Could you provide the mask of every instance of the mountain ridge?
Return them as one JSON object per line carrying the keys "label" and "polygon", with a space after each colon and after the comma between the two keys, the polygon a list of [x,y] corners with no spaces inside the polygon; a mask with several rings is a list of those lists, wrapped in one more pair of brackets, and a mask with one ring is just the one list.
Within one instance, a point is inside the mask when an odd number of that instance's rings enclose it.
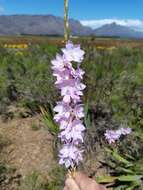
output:
{"label": "mountain ridge", "polygon": [[143,38],[143,32],[136,31],[128,27],[117,24],[114,22],[110,24],[106,24],[94,30],[94,33],[98,36],[118,36],[122,38],[122,37],[125,38]]}
{"label": "mountain ridge", "polygon": [[[43,35],[63,35],[64,31],[64,22],[62,18],[60,17],[55,16],[51,15],[3,15],[1,16],[0,17],[0,35],[17,35],[24,34]],[[83,26],[79,21],[72,19],[70,19],[69,22],[70,22],[71,32],[72,35],[89,35],[92,33],[92,29],[88,27]]]}
{"label": "mountain ridge", "polygon": [[[46,14],[42,15],[41,14],[37,15],[31,14],[33,15],[22,14],[20,15],[17,14],[13,15],[1,15],[0,18],[0,35],[30,35],[58,35],[60,36],[64,34],[64,23],[63,18],[49,14],[47,16]],[[121,38],[143,38],[143,32],[139,32],[124,26],[119,25],[114,22],[110,24],[106,24],[96,29],[93,29],[89,27],[85,26],[83,26],[80,22],[80,21],[73,19],[69,19],[71,35],[78,36],[87,36],[91,35],[100,36],[107,36],[111,37],[113,36],[117,36]]]}

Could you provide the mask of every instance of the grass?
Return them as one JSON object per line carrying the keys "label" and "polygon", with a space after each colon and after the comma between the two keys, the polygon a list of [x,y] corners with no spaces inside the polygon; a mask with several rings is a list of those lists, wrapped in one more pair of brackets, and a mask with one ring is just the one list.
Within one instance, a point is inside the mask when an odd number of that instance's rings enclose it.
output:
{"label": "grass", "polygon": [[1,153],[2,149],[11,144],[11,142],[7,137],[2,134],[0,134],[0,151]]}
{"label": "grass", "polygon": [[37,124],[33,123],[31,125],[32,130],[36,131],[40,129],[40,128]]}
{"label": "grass", "polygon": [[47,174],[44,174],[41,173],[37,171],[34,171],[24,177],[24,178],[21,182],[21,184],[18,190],[61,190],[63,189],[65,172],[63,169],[58,166],[55,166],[48,174],[49,175],[47,178]]}

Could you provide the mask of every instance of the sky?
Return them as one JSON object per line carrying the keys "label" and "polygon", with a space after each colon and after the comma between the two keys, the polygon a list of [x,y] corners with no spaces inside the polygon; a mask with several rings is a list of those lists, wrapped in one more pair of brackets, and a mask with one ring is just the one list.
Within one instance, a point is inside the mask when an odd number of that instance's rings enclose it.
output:
{"label": "sky", "polygon": [[[143,0],[69,0],[69,16],[72,18],[80,20],[82,24],[89,26],[93,28],[96,28],[104,24],[115,22],[122,25],[132,27],[138,30],[143,30]],[[63,4],[64,0],[0,0],[0,14],[4,14],[8,15],[15,14],[52,14],[54,15],[63,17]]]}

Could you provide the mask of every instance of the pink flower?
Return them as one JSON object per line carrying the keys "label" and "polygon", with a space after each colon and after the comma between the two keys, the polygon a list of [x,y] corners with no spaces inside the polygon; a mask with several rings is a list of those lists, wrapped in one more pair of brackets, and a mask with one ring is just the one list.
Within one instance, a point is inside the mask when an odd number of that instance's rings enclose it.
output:
{"label": "pink flower", "polygon": [[106,140],[107,140],[109,144],[114,143],[116,143],[114,142],[120,138],[120,133],[117,132],[119,131],[107,130],[106,131],[105,135],[104,133]]}
{"label": "pink flower", "polygon": [[[83,139],[85,128],[81,120],[84,116],[84,111],[83,106],[81,103],[81,97],[86,86],[82,82],[81,84],[81,79],[83,79],[84,71],[80,68],[80,64],[83,59],[84,51],[80,49],[80,45],[74,45],[70,42],[68,42],[63,50],[62,48],[63,55],[57,55],[56,58],[52,62],[53,76],[57,77],[56,78],[56,87],[60,90],[61,94],[61,101],[57,103],[54,109],[55,113],[54,120],[59,124],[60,132],[59,136],[60,140],[64,143],[63,147],[60,151],[59,155],[60,159],[59,164],[65,164],[66,167],[72,167],[77,164],[82,160],[82,152],[80,149],[82,142],[83,144]],[[77,62],[77,68],[73,68],[72,61]]]}
{"label": "pink flower", "polygon": [[126,135],[131,133],[131,128],[127,127],[129,128],[122,128],[124,127],[121,128],[117,130],[106,130],[105,135],[104,133],[106,140],[107,140],[109,144],[114,143],[115,143],[115,141],[120,139],[121,135]]}
{"label": "pink flower", "polygon": [[86,73],[81,69],[79,68],[76,70],[73,69],[72,71],[72,75],[76,78],[83,79],[83,75]]}
{"label": "pink flower", "polygon": [[83,105],[81,104],[77,104],[79,105],[76,105],[73,111],[74,114],[76,118],[80,118],[79,119],[84,117],[84,112]]}
{"label": "pink flower", "polygon": [[65,130],[62,131],[59,136],[63,142],[67,142],[68,140],[68,142],[72,141],[72,142],[77,144],[82,143],[83,143],[83,132],[85,129],[85,128],[81,121],[76,119],[72,121],[70,121]]}
{"label": "pink flower", "polygon": [[57,70],[57,69],[62,71],[64,69],[65,63],[62,56],[58,54],[56,55],[56,59],[52,60],[51,62],[53,66],[52,67],[53,70]]}
{"label": "pink flower", "polygon": [[58,102],[56,107],[55,105],[54,111],[58,113],[56,114],[55,114],[54,118],[56,121],[57,122],[61,120],[62,118],[69,119],[72,109],[71,107],[63,102]]}
{"label": "pink flower", "polygon": [[129,128],[123,128],[123,127],[119,129],[121,134],[123,135],[127,135],[131,133],[132,129],[131,131],[131,128],[127,127]]}
{"label": "pink flower", "polygon": [[84,51],[80,49],[80,45],[73,45],[73,43],[69,42],[66,44],[66,48],[63,48],[62,50],[64,54],[65,59],[69,62],[73,61],[76,62],[80,63],[83,59],[83,56],[85,52]]}
{"label": "pink flower", "polygon": [[71,144],[66,144],[68,145],[64,145],[62,149],[61,149],[59,153],[60,155],[60,159],[59,164],[65,164],[65,165],[67,168],[72,167],[74,167],[74,165],[80,163],[78,162],[82,160],[82,151],[81,151],[75,146]]}

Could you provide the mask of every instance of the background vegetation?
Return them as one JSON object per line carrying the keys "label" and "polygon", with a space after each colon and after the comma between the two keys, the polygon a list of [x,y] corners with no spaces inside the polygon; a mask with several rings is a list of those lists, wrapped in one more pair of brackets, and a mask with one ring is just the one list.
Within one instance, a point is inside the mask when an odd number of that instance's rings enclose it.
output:
{"label": "background vegetation", "polygon": [[[117,40],[110,41],[106,40],[96,41],[93,36],[92,39],[80,39],[80,43],[86,52],[85,59],[82,66],[85,71],[85,75],[84,82],[87,86],[83,100],[85,105],[85,123],[87,130],[85,141],[85,164],[80,166],[83,170],[87,171],[89,175],[95,178],[100,182],[107,184],[112,189],[119,190],[126,189],[130,190],[134,189],[143,190],[143,54],[142,43],[136,41],[132,42],[128,41],[121,42]],[[41,108],[47,110],[49,114],[46,115],[45,111],[42,111],[44,121],[47,125],[50,132],[56,140],[57,129],[52,120],[52,108],[59,98],[58,93],[54,86],[54,80],[52,74],[50,61],[60,49],[63,44],[53,40],[48,43],[29,44],[23,48],[12,47],[1,45],[0,52],[0,112],[2,119],[6,120],[15,117],[15,113],[8,111],[11,105],[17,108],[25,108],[29,117],[37,113],[41,113]],[[41,175],[36,173],[31,174],[21,182],[21,190],[59,190],[63,186],[56,181],[62,181],[65,171],[61,170],[59,175],[57,175],[58,167],[53,170],[51,184],[41,181],[38,176]],[[120,126],[131,127],[132,131],[131,135],[121,139],[118,143],[113,146],[109,146],[104,137],[104,132],[108,129],[118,129]],[[19,115],[25,118],[25,113]],[[55,148],[58,148],[58,143],[55,143]],[[0,171],[0,175],[5,170]]]}

